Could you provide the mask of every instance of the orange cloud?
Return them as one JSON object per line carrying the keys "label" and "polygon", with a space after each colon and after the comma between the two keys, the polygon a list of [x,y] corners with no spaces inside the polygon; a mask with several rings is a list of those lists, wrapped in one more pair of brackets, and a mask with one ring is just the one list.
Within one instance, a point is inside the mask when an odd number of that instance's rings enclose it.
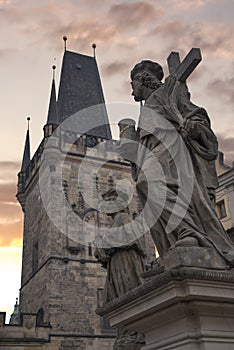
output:
{"label": "orange cloud", "polygon": [[5,224],[13,222],[19,222],[21,219],[21,208],[19,204],[10,202],[0,202],[0,225],[1,223]]}
{"label": "orange cloud", "polygon": [[17,182],[17,174],[20,168],[20,162],[6,162],[2,161],[0,164],[0,246],[14,246],[18,240],[22,238],[22,210],[15,197],[17,190],[16,182]]}
{"label": "orange cloud", "polygon": [[12,184],[8,184],[6,185],[0,185],[0,242],[0,246],[14,246],[15,242],[22,238],[22,222],[23,214],[20,206],[17,202],[15,198],[15,186],[12,186]]}
{"label": "orange cloud", "polygon": [[0,183],[11,182],[16,182],[17,180],[17,173],[19,172],[21,164],[20,163],[20,162],[2,161],[0,161]]}
{"label": "orange cloud", "polygon": [[0,182],[0,203],[4,202],[7,203],[17,203],[16,196],[17,188],[15,183],[9,183],[1,184]]}
{"label": "orange cloud", "polygon": [[7,224],[0,224],[0,246],[4,247],[11,246],[18,246],[21,244],[22,238],[22,220],[20,221]]}
{"label": "orange cloud", "polygon": [[[79,51],[81,51],[86,48],[89,43],[90,47],[90,55],[92,52],[91,45],[94,41],[97,44],[111,40],[118,34],[118,30],[114,25],[98,21],[93,19],[80,23],[70,23],[63,25],[57,26],[57,23],[53,26],[48,26],[47,32],[43,33],[48,39],[48,35],[49,36],[54,39],[56,37],[62,38],[63,36],[67,34],[69,39],[68,43],[68,47],[78,47]],[[61,48],[61,42],[57,41],[55,44],[57,48]]]}

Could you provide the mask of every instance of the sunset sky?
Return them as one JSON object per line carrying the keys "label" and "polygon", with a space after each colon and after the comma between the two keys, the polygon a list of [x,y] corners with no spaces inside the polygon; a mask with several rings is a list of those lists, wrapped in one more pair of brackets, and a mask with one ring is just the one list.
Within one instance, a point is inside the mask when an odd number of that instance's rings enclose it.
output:
{"label": "sunset sky", "polygon": [[11,312],[20,286],[22,233],[22,212],[15,198],[17,175],[22,157],[27,124],[26,119],[30,115],[31,151],[33,155],[42,138],[43,125],[46,121],[51,84],[52,71],[51,66],[57,64],[56,79],[58,87],[63,49],[62,35],[68,36],[67,46],[69,50],[92,56],[92,42],[97,44],[96,54],[106,102],[133,102],[129,81],[129,72],[136,63],[143,59],[150,59],[158,62],[164,67],[165,77],[168,73],[166,59],[171,51],[179,51],[182,59],[192,47],[201,47],[203,60],[188,81],[193,103],[205,107],[211,119],[213,129],[218,137],[220,148],[225,154],[225,160],[230,165],[234,159],[234,127],[233,118],[234,96],[234,23],[234,0],[154,0],[150,1],[78,0],[55,1],[35,0],[0,0],[1,41],[0,54],[1,118],[0,159],[0,274],[1,281],[0,296],[0,311]]}

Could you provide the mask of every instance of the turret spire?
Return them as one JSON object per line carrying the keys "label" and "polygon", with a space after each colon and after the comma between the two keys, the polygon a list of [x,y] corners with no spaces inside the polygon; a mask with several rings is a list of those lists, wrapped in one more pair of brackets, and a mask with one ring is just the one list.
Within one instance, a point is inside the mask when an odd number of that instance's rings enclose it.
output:
{"label": "turret spire", "polygon": [[51,91],[49,107],[48,112],[47,120],[47,124],[58,124],[58,114],[56,97],[55,80],[55,71],[56,67],[54,64],[52,67],[53,71],[53,75]]}
{"label": "turret spire", "polygon": [[21,171],[22,172],[26,170],[30,162],[31,157],[30,156],[30,140],[29,129],[29,125],[30,117],[27,117],[28,124],[28,128],[27,130],[25,144],[23,158],[22,164]]}

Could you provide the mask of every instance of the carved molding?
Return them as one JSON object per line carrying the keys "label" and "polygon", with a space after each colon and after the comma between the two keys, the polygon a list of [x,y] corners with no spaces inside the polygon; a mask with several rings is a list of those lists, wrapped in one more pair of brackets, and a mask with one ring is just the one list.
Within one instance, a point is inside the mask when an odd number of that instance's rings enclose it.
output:
{"label": "carved molding", "polygon": [[[140,286],[130,291],[121,297],[114,300],[108,303],[102,307],[99,307],[95,312],[101,316],[104,316],[110,312],[113,311],[139,297],[141,297],[153,290],[165,285],[170,282],[175,281],[180,281],[188,279],[215,281],[234,283],[234,275],[233,270],[227,271],[207,270],[195,268],[185,268],[167,270],[163,272],[156,275],[148,280]],[[147,273],[144,276],[145,278],[150,277]]]}

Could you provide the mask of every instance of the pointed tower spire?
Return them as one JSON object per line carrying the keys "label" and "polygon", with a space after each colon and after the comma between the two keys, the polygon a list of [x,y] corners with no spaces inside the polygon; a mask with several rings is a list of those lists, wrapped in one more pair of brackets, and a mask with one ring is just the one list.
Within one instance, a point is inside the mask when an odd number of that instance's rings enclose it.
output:
{"label": "pointed tower spire", "polygon": [[56,67],[54,64],[52,67],[53,71],[53,75],[51,91],[49,107],[48,112],[47,121],[47,125],[50,124],[58,124],[58,114],[56,97],[55,80],[55,71]]}
{"label": "pointed tower spire", "polygon": [[[78,122],[76,132],[93,136],[105,139],[111,139],[111,131],[107,112],[98,68],[96,60],[94,57],[81,54],[69,51],[65,51],[63,59],[58,97],[58,124],[62,123],[67,118],[76,114]],[[95,105],[95,113],[87,112],[87,108],[91,107]],[[81,114],[85,112],[85,116]]]}
{"label": "pointed tower spire", "polygon": [[23,158],[21,170],[21,172],[25,171],[28,166],[30,162],[30,140],[29,129],[29,125],[30,117],[27,117],[28,124],[28,128],[27,130],[25,144]]}

